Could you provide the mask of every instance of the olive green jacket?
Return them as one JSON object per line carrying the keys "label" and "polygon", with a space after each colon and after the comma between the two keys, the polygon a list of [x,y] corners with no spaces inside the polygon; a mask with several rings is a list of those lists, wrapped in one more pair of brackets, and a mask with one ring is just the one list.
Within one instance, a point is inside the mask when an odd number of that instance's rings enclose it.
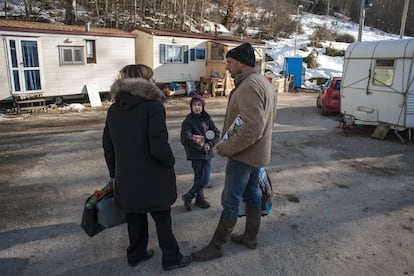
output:
{"label": "olive green jacket", "polygon": [[276,113],[277,95],[273,87],[267,79],[253,69],[235,77],[236,88],[230,92],[222,134],[224,134],[238,115],[242,118],[243,124],[237,132],[226,141],[221,141],[221,150],[228,158],[242,162],[256,168],[262,167],[269,164],[271,156],[272,130],[275,119]]}

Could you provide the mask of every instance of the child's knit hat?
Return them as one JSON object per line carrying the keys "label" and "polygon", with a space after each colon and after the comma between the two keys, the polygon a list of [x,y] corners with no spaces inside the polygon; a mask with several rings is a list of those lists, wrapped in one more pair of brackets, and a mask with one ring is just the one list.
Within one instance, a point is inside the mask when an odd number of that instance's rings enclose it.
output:
{"label": "child's knit hat", "polygon": [[198,100],[196,101],[200,101],[204,111],[205,105],[205,98],[202,96],[198,94],[194,94],[196,95],[192,96],[190,103],[190,108],[192,111],[192,105],[193,101]]}

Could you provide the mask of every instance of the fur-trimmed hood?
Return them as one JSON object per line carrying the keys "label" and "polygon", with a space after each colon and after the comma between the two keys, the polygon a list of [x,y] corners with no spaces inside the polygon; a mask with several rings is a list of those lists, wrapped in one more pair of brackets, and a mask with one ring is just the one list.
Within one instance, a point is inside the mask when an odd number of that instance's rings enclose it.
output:
{"label": "fur-trimmed hood", "polygon": [[162,91],[154,84],[148,80],[140,78],[125,78],[123,79],[119,79],[114,82],[111,87],[111,96],[115,103],[119,104],[123,106],[128,105],[135,105],[143,101],[158,101],[162,103],[164,102],[166,97]]}

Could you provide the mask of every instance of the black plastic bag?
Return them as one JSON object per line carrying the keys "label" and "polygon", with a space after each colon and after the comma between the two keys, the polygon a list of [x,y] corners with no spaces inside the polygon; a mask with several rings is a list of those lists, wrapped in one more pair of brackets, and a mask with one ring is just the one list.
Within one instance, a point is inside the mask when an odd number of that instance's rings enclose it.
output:
{"label": "black plastic bag", "polygon": [[97,234],[106,228],[100,224],[99,225],[97,214],[97,210],[95,207],[89,208],[91,207],[87,207],[87,202],[95,195],[91,195],[85,202],[82,217],[81,224],[81,228],[91,237]]}

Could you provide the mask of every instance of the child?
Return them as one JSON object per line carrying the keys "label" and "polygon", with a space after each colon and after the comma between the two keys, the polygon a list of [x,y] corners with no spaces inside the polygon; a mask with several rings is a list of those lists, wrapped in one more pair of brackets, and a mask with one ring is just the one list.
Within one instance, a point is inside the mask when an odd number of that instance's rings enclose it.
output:
{"label": "child", "polygon": [[[201,208],[209,208],[210,204],[204,197],[203,189],[208,183],[210,179],[211,163],[211,159],[214,155],[212,148],[218,143],[220,136],[220,131],[218,130],[209,114],[205,111],[205,99],[201,96],[197,94],[192,97],[190,104],[190,109],[191,111],[186,117],[182,123],[181,134],[181,142],[184,146],[187,158],[187,160],[191,160],[194,173],[194,182],[192,187],[189,192],[183,195],[184,206],[187,211],[191,211],[191,203],[193,198],[195,197],[195,205]],[[214,136],[209,137],[205,138],[207,130],[208,132],[214,131]]]}

